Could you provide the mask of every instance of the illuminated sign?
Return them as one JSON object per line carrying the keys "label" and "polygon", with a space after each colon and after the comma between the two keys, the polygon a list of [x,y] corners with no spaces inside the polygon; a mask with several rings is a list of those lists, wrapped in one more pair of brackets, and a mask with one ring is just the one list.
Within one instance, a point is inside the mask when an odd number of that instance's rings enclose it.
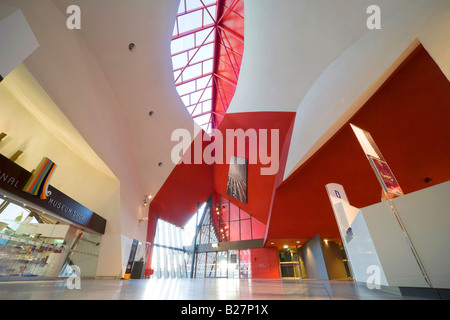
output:
{"label": "illuminated sign", "polygon": [[371,136],[370,133],[350,123],[352,129],[354,132],[374,171],[386,195],[399,196],[403,195],[403,192],[384,158],[383,157],[374,140]]}

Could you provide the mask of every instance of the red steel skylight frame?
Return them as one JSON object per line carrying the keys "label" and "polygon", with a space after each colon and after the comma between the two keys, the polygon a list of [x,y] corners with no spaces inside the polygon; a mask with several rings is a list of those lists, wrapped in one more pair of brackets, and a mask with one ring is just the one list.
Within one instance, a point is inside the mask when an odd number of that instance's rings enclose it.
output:
{"label": "red steel skylight frame", "polygon": [[[243,0],[181,0],[180,7],[176,20],[172,41],[172,58],[174,66],[174,78],[180,96],[194,120],[207,132],[211,134],[213,130],[217,128],[224,117],[235,91],[240,70],[244,45],[244,14]],[[180,51],[175,50],[179,42],[190,42],[189,46],[182,46]],[[194,26],[190,29],[186,27],[186,20]],[[188,76],[194,70],[193,77]],[[194,16],[200,20],[193,21]]]}

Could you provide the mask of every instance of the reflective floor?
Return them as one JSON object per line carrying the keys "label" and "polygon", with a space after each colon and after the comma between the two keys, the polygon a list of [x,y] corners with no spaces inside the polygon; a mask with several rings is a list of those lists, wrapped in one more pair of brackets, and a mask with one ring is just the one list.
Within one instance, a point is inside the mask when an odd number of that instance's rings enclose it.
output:
{"label": "reflective floor", "polygon": [[153,279],[149,280],[82,280],[78,283],[65,281],[39,281],[17,282],[0,282],[0,299],[5,300],[407,300],[416,298],[402,296],[377,289],[370,290],[364,285],[357,285],[351,281],[292,280],[270,280],[208,279]]}

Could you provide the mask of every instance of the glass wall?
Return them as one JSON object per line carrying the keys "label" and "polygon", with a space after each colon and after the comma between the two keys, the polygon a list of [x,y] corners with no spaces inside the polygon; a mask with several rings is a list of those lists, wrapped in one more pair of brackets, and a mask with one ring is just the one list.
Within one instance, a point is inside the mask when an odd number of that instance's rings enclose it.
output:
{"label": "glass wall", "polygon": [[151,267],[153,271],[152,277],[161,278],[183,278],[188,277],[203,278],[215,277],[222,278],[251,278],[251,267],[250,250],[236,250],[201,252],[197,251],[199,245],[258,239],[264,239],[265,225],[223,197],[219,196],[215,204],[208,202],[199,208],[198,212],[190,220],[183,229],[158,218],[154,242]]}
{"label": "glass wall", "polygon": [[197,244],[209,244],[222,242],[239,241],[256,239],[260,239],[264,238],[265,230],[265,224],[264,224],[246,212],[223,197],[219,195],[219,199],[212,209],[208,211],[203,219],[202,225],[197,240]]}
{"label": "glass wall", "polygon": [[79,266],[82,277],[95,277],[101,235],[89,233],[29,206],[25,205],[16,199],[9,198],[0,194],[0,278],[33,277],[65,277],[73,273],[71,265]]}
{"label": "glass wall", "polygon": [[196,253],[194,276],[196,278],[251,278],[251,267],[250,250],[230,250],[226,251],[219,251]]}
{"label": "glass wall", "polygon": [[155,236],[152,259],[152,268],[154,271],[153,276],[157,278],[184,278],[188,277],[187,261],[188,255],[185,253],[184,246],[186,242],[182,229],[161,219],[158,218]]}

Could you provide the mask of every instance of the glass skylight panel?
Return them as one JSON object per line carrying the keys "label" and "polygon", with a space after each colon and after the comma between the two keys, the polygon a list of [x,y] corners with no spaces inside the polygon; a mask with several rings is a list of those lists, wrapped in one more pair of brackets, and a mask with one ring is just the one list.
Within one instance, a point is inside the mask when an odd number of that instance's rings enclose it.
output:
{"label": "glass skylight panel", "polygon": [[199,77],[202,76],[202,65],[200,64],[197,64],[187,67],[183,73],[183,77],[184,81],[186,81],[194,79]]}
{"label": "glass skylight panel", "polygon": [[206,76],[197,80],[197,88],[204,88],[212,85],[212,76]]}
{"label": "glass skylight panel", "polygon": [[204,90],[200,90],[202,91],[197,91],[190,94],[191,102],[193,104],[197,104],[199,102]]}
{"label": "glass skylight panel", "polygon": [[[194,9],[202,8],[203,6],[203,5],[200,0],[186,0],[186,11],[190,11]],[[185,0],[181,0],[182,3]]]}
{"label": "glass skylight panel", "polygon": [[204,74],[209,74],[213,72],[213,67],[214,63],[213,59],[209,59],[211,60],[208,60],[204,62],[203,63],[203,70]]}
{"label": "glass skylight panel", "polygon": [[210,59],[213,57],[214,53],[214,44],[208,44],[210,45],[205,45],[200,48],[199,49],[197,53],[193,56],[191,62],[192,64]]}
{"label": "glass skylight panel", "polygon": [[186,96],[182,96],[181,98],[183,102],[186,106],[189,106],[191,104],[190,101],[190,96],[188,95],[184,95]]}
{"label": "glass skylight panel", "polygon": [[183,37],[172,40],[171,45],[171,50],[172,54],[177,54],[195,47],[195,39],[194,34],[190,34]]}
{"label": "glass skylight panel", "polygon": [[204,114],[206,112],[211,112],[212,110],[212,100],[210,100],[203,102],[202,110]]}
{"label": "glass skylight panel", "polygon": [[201,115],[195,118],[196,120],[197,118],[197,123],[202,126],[203,125],[208,124],[210,122],[211,116],[212,115],[209,114],[205,115]]}
{"label": "glass skylight panel", "polygon": [[174,77],[176,81],[177,90],[184,104],[193,118],[205,131],[209,130],[211,124],[212,106],[212,92],[213,82],[212,77],[214,62],[215,40],[215,23],[217,8],[217,0],[181,0],[173,33],[173,38],[171,47],[174,72]]}
{"label": "glass skylight panel", "polygon": [[182,69],[183,67],[187,65],[188,61],[188,57],[186,52],[180,54],[174,55],[172,59],[173,65],[174,70]]}
{"label": "glass skylight panel", "polygon": [[214,36],[213,27],[198,31],[195,34],[195,45],[197,46],[201,46],[204,42],[205,44],[214,43]]}
{"label": "glass skylight panel", "polygon": [[195,86],[195,82],[189,82],[178,86],[177,89],[178,92],[180,96],[183,96],[192,92],[196,90]]}
{"label": "glass skylight panel", "polygon": [[178,17],[178,30],[180,34],[181,34],[197,29],[201,28],[203,23],[203,10],[199,10],[186,14],[182,15]]}

